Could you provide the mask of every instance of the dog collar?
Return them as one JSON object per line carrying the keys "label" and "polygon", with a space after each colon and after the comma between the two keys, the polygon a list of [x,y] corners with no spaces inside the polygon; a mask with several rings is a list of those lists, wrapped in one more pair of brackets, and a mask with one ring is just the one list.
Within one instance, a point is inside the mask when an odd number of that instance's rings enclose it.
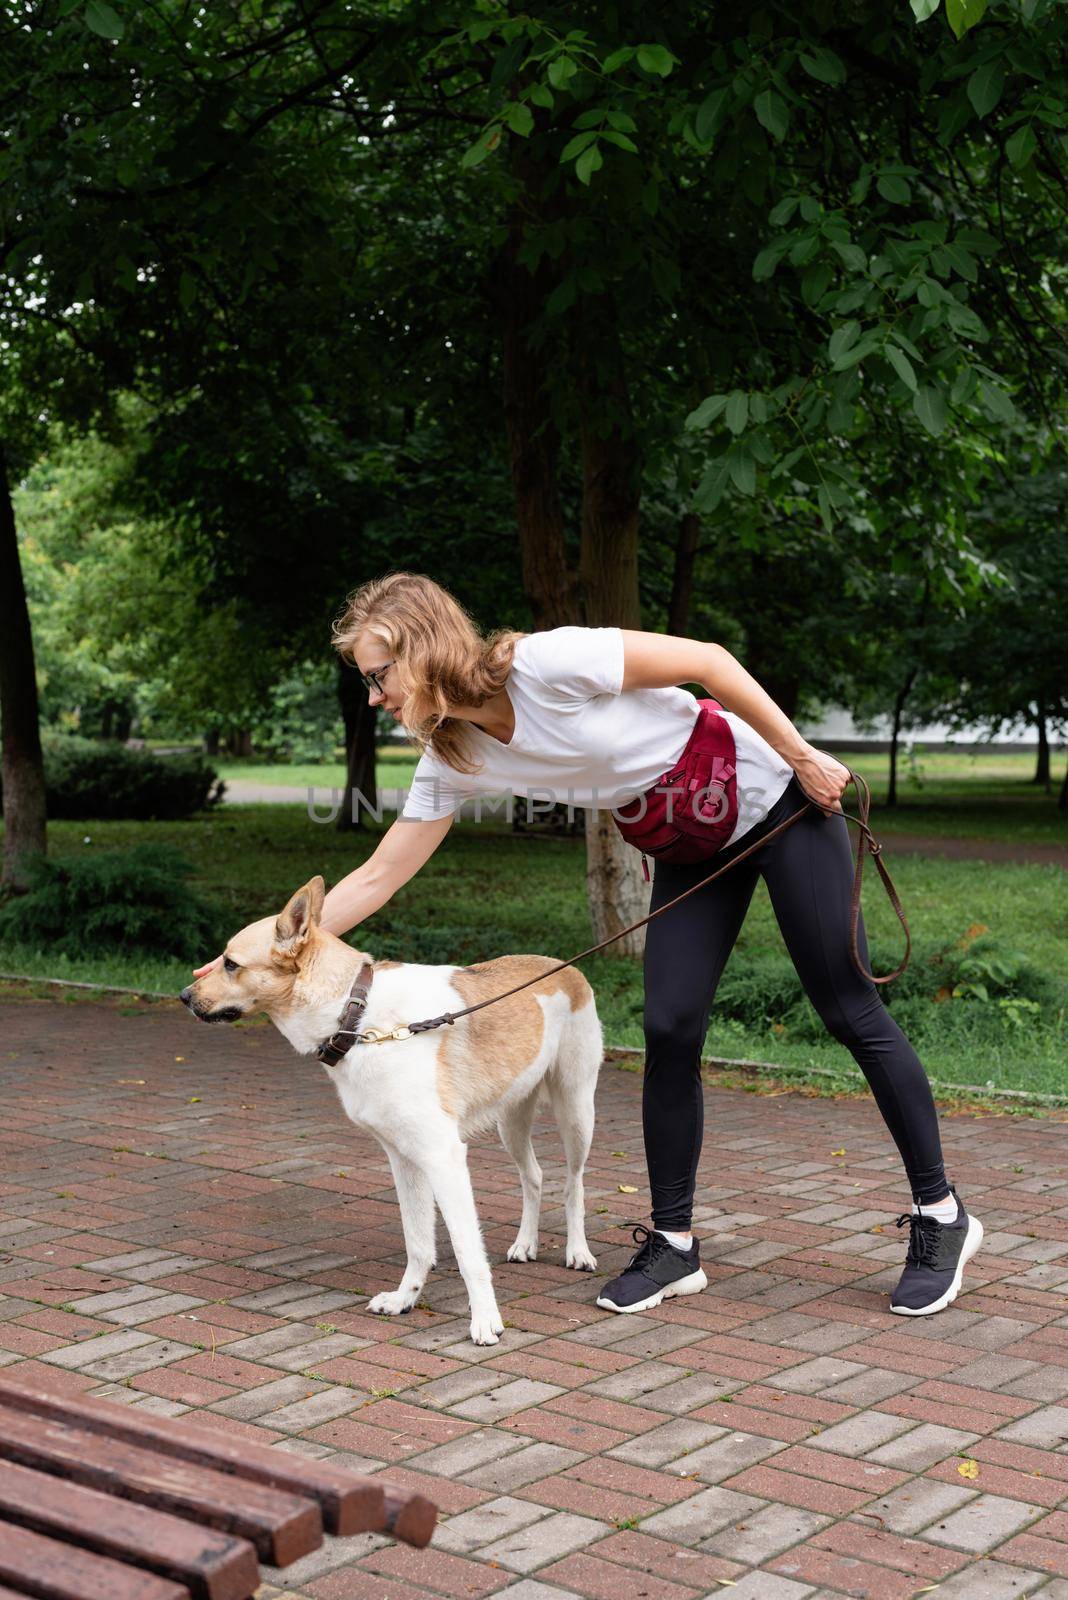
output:
{"label": "dog collar", "polygon": [[338,1027],[332,1035],[316,1049],[315,1055],[325,1065],[335,1065],[346,1055],[356,1040],[359,1020],[366,1008],[373,979],[373,968],[370,962],[363,962],[354,982]]}

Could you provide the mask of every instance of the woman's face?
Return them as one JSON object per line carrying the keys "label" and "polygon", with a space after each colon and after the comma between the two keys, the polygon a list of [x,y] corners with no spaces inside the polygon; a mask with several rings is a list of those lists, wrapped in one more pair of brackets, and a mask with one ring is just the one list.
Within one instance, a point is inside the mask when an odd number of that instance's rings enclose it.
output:
{"label": "woman's face", "polygon": [[380,705],[393,716],[395,721],[399,721],[405,694],[399,663],[393,658],[384,642],[375,635],[369,633],[361,636],[353,653],[357,668],[364,676],[374,673],[380,688],[368,683],[369,705],[376,707]]}

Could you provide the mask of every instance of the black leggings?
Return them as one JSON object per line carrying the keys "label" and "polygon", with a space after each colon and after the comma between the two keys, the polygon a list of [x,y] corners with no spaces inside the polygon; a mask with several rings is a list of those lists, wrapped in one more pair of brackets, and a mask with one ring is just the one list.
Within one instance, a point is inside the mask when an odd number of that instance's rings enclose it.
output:
{"label": "black leggings", "polygon": [[[778,925],[808,997],[833,1036],[847,1046],[864,1073],[902,1158],[915,1201],[930,1204],[947,1194],[936,1109],[922,1063],[883,1002],[878,988],[858,974],[849,952],[848,931],[853,869],[848,821],[814,810],[722,877],[647,925],[644,961],[646,1062],[643,1089],[643,1128],[655,1226],[681,1232],[689,1231],[704,1124],[700,1056],[717,985],[746,913],[759,874],[764,876]],[[656,861],[649,910],[655,910],[735,856],[804,804],[807,798],[795,777],[764,821],[713,856],[691,865]],[[862,918],[858,926],[858,951],[870,971],[870,961]]]}

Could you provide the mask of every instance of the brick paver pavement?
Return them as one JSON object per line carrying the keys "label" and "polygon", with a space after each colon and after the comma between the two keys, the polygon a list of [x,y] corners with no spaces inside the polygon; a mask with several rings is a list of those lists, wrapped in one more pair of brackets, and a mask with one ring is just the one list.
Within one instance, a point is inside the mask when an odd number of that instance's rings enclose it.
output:
{"label": "brick paver pavement", "polygon": [[443,1509],[432,1547],[417,1552],[375,1535],[338,1541],[270,1580],[270,1588],[327,1600],[477,1599],[509,1590],[510,1600],[687,1600],[728,1592],[737,1600],[793,1600],[840,1595],[896,1600],[931,1591],[941,1600],[1068,1599],[1068,1152],[1059,1122],[961,1115],[945,1120],[950,1170],[987,1227],[988,1240],[955,1307],[928,1321],[891,1318],[885,1300],[905,1253],[892,1219],[905,1200],[896,1157],[871,1103],[709,1090],[697,1223],[710,1289],[642,1316],[616,1317],[593,1305],[598,1285],[634,1249],[624,1221],[646,1214],[638,1075],[605,1068],[587,1188],[589,1231],[601,1276],[576,1275],[562,1268],[562,1164],[551,1123],[537,1132],[546,1203],[541,1260],[520,1266],[503,1260],[519,1219],[519,1182],[501,1147],[483,1140],[470,1160],[507,1331],[496,1348],[468,1343],[466,1298],[442,1230],[442,1259],[421,1308],[397,1322],[369,1316],[365,1298],[399,1281],[404,1249],[388,1167],[377,1146],[346,1123],[326,1076],[266,1026],[206,1030],[171,1004],[7,1000],[0,1011],[3,1114],[0,1143],[0,1364],[58,1387],[99,1395],[303,1453],[332,1457],[426,1490]]}

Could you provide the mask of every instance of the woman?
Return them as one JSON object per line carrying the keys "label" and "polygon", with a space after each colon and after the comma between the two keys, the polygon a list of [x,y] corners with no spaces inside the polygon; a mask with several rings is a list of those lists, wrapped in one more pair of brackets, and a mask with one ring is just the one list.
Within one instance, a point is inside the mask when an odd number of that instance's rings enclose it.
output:
{"label": "woman", "polygon": [[[849,771],[831,756],[812,747],[733,656],[718,644],[616,628],[563,627],[530,634],[501,630],[484,640],[460,604],[429,577],[401,572],[366,583],[352,595],[334,627],[333,646],[363,674],[371,699],[407,728],[423,749],[402,812],[369,859],[332,888],[323,904],[322,927],[340,936],[372,915],[425,863],[445,837],[463,800],[507,792],[622,810],[677,762],[694,729],[700,705],[680,684],[701,683],[724,705],[736,752],[737,820],[716,858],[685,865],[656,860],[650,911],[668,902],[814,799],[819,806],[718,880],[648,924],[644,957],[646,1062],[643,1089],[643,1129],[651,1192],[651,1227],[634,1230],[639,1247],[623,1273],[602,1288],[598,1305],[628,1313],[707,1287],[691,1225],[703,1114],[700,1056],[715,990],[760,875],[764,877],[780,929],[806,992],[831,1033],[849,1048],[866,1077],[903,1161],[913,1196],[906,1264],[889,1309],[904,1315],[928,1315],[950,1304],[983,1234],[945,1180],[936,1110],[922,1065],[871,982],[861,977],[850,957],[848,936],[853,859],[841,802]],[[866,966],[869,954],[861,922],[857,948]]]}

